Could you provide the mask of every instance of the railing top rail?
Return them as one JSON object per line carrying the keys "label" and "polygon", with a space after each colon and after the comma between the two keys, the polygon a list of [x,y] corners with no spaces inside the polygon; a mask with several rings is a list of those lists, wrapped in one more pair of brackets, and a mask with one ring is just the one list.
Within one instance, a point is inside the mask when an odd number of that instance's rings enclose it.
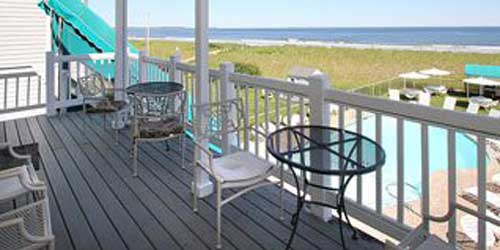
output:
{"label": "railing top rail", "polygon": [[6,79],[17,78],[30,77],[37,76],[39,75],[35,72],[21,72],[17,73],[12,73],[0,74],[0,79]]}
{"label": "railing top rail", "polygon": [[229,81],[243,83],[258,87],[264,89],[268,89],[288,93],[299,96],[305,96],[312,91],[310,87],[311,86],[293,83],[283,80],[253,76],[237,73],[233,73],[229,75]]}
{"label": "railing top rail", "polygon": [[100,60],[114,60],[115,58],[115,54],[113,53],[98,53],[94,54],[74,55],[69,55],[55,56],[55,60],[58,62],[67,62],[80,61],[84,61],[93,60],[91,61]]}
{"label": "railing top rail", "polygon": [[157,64],[166,65],[167,67],[171,67],[171,62],[169,60],[156,57],[148,56],[144,56],[142,60],[144,63],[148,63]]}
{"label": "railing top rail", "polygon": [[328,90],[326,93],[326,101],[347,106],[359,108],[363,110],[370,111],[396,117],[401,117],[410,120],[421,122],[440,127],[450,127],[456,129],[498,138],[500,137],[500,123],[497,119],[485,116],[480,116],[466,113],[447,110],[444,109],[388,100],[359,94],[335,90]]}

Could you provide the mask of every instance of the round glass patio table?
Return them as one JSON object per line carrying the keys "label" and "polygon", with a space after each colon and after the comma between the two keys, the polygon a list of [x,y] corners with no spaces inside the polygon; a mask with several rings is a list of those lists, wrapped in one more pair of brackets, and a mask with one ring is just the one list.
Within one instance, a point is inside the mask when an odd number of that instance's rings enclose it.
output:
{"label": "round glass patio table", "polygon": [[182,84],[174,82],[163,82],[157,81],[159,82],[148,82],[136,84],[131,86],[126,89],[127,94],[131,95],[154,96],[162,96],[167,95],[171,93],[178,92],[183,90]]}
{"label": "round glass patio table", "polygon": [[[372,139],[356,133],[341,129],[322,126],[296,126],[280,129],[270,134],[267,138],[267,151],[276,158],[279,163],[289,166],[294,178],[297,190],[297,207],[292,219],[292,232],[287,245],[287,250],[291,247],[297,228],[301,211],[305,203],[335,209],[339,217],[339,225],[343,248],[346,249],[342,225],[342,216],[344,215],[348,225],[353,231],[353,239],[357,239],[357,234],[349,219],[345,205],[345,190],[353,177],[373,172],[382,167],[385,163],[386,158],[384,149]],[[324,201],[308,200],[304,199],[309,188],[336,192],[336,201],[331,204]],[[338,181],[321,184],[310,179],[311,174],[321,177],[338,177]],[[320,178],[325,181],[333,178]]]}

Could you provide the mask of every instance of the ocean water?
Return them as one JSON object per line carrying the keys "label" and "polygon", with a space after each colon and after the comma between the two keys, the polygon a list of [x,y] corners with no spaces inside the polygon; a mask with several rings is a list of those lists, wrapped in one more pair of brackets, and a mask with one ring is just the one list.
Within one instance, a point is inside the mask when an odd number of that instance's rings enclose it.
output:
{"label": "ocean water", "polygon": [[[353,44],[407,45],[446,45],[469,46],[500,46],[500,27],[436,27],[406,28],[402,27],[400,28],[291,28],[269,29],[211,29],[209,33],[211,39],[226,40],[262,40],[285,41],[289,40],[312,41]],[[153,27],[151,30],[151,37],[156,38],[194,38],[194,30],[190,28],[160,27]],[[135,37],[145,37],[145,28],[141,27],[131,27],[129,30],[129,35]]]}

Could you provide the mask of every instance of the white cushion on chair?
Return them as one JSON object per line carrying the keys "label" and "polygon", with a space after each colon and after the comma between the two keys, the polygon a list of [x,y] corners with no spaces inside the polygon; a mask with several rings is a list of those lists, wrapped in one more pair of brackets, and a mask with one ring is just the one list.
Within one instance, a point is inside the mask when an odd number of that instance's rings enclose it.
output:
{"label": "white cushion on chair", "polygon": [[218,176],[220,176],[225,182],[229,182],[244,181],[264,176],[272,170],[273,164],[266,161],[258,158],[250,153],[246,152],[240,152],[232,154],[215,159],[213,164],[214,170]]}

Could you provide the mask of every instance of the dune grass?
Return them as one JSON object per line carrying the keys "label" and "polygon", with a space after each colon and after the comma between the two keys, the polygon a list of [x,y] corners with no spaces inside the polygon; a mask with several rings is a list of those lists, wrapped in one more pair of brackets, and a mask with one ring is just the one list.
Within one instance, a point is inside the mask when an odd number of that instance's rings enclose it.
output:
{"label": "dune grass", "polygon": [[[211,68],[217,68],[220,63],[227,61],[244,63],[256,65],[261,71],[263,76],[284,79],[292,66],[300,66],[318,68],[330,76],[333,87],[345,90],[357,88],[394,77],[401,73],[420,70],[435,67],[454,72],[450,79],[458,81],[464,77],[464,64],[500,65],[500,56],[484,54],[439,52],[378,50],[374,49],[361,50],[357,49],[287,46],[254,47],[232,44],[211,44],[211,51],[219,51],[210,57],[210,64]],[[189,42],[159,41],[151,41],[151,55],[165,58],[175,53],[177,47],[181,51],[184,59],[194,57],[194,44]],[[145,46],[143,42],[137,41],[132,43],[139,48]]]}

